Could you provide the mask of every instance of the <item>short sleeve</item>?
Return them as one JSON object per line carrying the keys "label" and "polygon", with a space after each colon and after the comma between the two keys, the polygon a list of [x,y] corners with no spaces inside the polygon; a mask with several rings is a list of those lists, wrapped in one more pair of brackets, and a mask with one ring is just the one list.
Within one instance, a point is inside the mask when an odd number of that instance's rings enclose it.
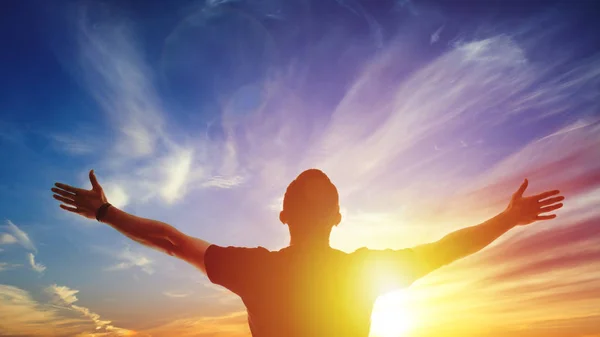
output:
{"label": "short sleeve", "polygon": [[256,279],[256,275],[260,273],[260,268],[269,251],[262,247],[254,248],[230,247],[223,247],[215,245],[211,245],[206,249],[204,260],[207,276],[212,283],[220,285],[241,296],[252,284],[252,280]]}
{"label": "short sleeve", "polygon": [[427,262],[417,256],[414,250],[409,248],[397,250],[388,249],[384,250],[371,250],[366,248],[362,248],[352,253],[354,262],[357,267],[365,286],[375,292],[377,296],[387,292],[410,286],[415,281],[426,274],[428,269]]}

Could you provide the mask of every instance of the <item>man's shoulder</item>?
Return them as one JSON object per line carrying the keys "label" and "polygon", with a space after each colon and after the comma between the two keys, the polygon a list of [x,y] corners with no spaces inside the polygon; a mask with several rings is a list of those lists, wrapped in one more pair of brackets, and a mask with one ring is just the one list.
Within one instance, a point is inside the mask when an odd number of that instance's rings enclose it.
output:
{"label": "man's shoulder", "polygon": [[225,251],[229,252],[242,254],[246,253],[251,254],[267,254],[272,252],[264,247],[260,246],[253,247],[233,246],[223,246],[212,244],[206,250]]}
{"label": "man's shoulder", "polygon": [[204,258],[206,273],[211,282],[223,286],[237,294],[241,294],[249,289],[249,285],[253,283],[248,279],[255,279],[264,269],[267,260],[270,252],[265,247],[248,247],[226,246],[220,246],[213,244],[207,248]]}
{"label": "man's shoulder", "polygon": [[252,247],[228,246],[220,246],[215,244],[211,244],[207,249],[205,253],[205,260],[231,260],[248,261],[262,258],[268,256],[271,252],[262,246]]}

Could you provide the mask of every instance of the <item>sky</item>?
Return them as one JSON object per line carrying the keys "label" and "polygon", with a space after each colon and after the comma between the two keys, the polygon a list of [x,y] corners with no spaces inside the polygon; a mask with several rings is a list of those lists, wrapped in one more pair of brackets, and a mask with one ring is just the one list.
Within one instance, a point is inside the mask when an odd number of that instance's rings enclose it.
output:
{"label": "sky", "polygon": [[306,168],[321,168],[339,189],[343,221],[332,233],[331,246],[349,253],[361,247],[398,249],[437,240],[454,230],[482,222],[502,211],[524,178],[530,179],[528,194],[559,188],[567,199],[555,220],[514,229],[481,252],[432,273],[409,288],[380,297],[373,312],[372,337],[485,336],[600,336],[600,45],[598,13],[593,1],[353,1],[347,0],[75,1],[0,1],[0,221],[0,336],[250,336],[241,299],[214,285],[190,265],[130,241],[108,226],[61,211],[49,190],[56,181],[90,189],[87,172],[93,168],[111,203],[135,215],[161,220],[214,244],[281,249],[289,243],[288,231],[277,219],[286,185]]}

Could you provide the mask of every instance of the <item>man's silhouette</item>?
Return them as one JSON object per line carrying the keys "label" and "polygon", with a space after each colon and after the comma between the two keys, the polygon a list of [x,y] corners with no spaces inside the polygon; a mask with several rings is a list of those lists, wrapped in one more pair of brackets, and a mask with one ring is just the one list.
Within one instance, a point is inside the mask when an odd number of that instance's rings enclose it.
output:
{"label": "man's silhouette", "polygon": [[110,205],[92,170],[89,175],[93,189],[86,190],[59,183],[53,188],[54,198],[62,202],[61,208],[108,224],[133,240],[175,256],[190,263],[206,273],[211,282],[221,285],[240,296],[247,309],[250,328],[254,337],[289,336],[315,337],[354,336],[366,337],[369,333],[371,311],[376,298],[384,292],[408,286],[421,277],[442,266],[480,250],[513,227],[556,217],[547,213],[562,207],[563,197],[555,190],[528,197],[522,196],[528,184],[527,179],[514,194],[507,208],[497,216],[481,224],[456,231],[436,242],[400,250],[372,250],[363,248],[349,254],[329,247],[329,238],[332,227],[341,223],[337,189],[322,171],[311,169],[300,174],[287,188],[280,217],[281,222],[289,227],[291,245],[278,251],[270,251],[264,248],[221,247],[187,235],[164,223],[131,215]]}

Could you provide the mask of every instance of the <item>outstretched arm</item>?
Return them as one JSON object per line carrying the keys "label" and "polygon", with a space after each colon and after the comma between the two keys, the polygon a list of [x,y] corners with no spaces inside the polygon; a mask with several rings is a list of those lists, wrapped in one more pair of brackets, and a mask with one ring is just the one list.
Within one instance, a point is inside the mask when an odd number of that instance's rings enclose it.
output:
{"label": "outstretched arm", "polygon": [[559,190],[548,191],[534,196],[524,197],[523,195],[529,183],[526,178],[519,189],[514,193],[508,206],[505,210],[496,216],[478,225],[461,229],[451,233],[436,242],[415,247],[413,249],[417,255],[427,266],[423,272],[425,274],[456,260],[478,252],[515,226],[526,225],[541,220],[547,220],[555,218],[556,214],[544,214],[562,208],[564,196],[558,196]]}
{"label": "outstretched arm", "polygon": [[[190,263],[205,273],[204,254],[210,243],[184,234],[172,226],[159,221],[138,217],[118,209],[110,205],[101,220],[131,239],[152,248],[177,257]],[[107,203],[106,197],[92,170],[89,175],[92,186],[91,191],[56,182],[56,187],[51,189],[54,193],[53,198],[64,203],[59,206],[65,210],[75,213],[90,219],[96,219],[96,213],[101,206]]]}

